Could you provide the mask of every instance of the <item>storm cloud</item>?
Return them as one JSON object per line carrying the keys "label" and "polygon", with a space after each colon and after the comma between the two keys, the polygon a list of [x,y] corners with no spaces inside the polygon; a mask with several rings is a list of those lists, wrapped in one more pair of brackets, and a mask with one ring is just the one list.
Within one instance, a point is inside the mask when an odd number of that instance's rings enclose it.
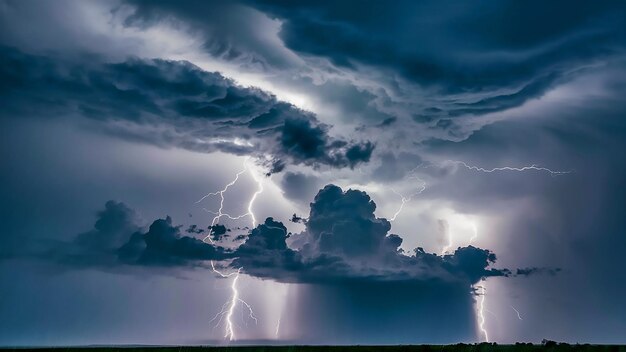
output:
{"label": "storm cloud", "polygon": [[[292,235],[283,224],[269,218],[248,232],[244,242],[232,251],[219,246],[219,242],[209,243],[201,240],[206,236],[195,227],[190,236],[181,236],[181,226],[174,226],[170,217],[155,220],[145,232],[136,223],[134,212],[123,203],[109,201],[98,215],[94,230],[79,234],[73,242],[57,245],[54,251],[43,254],[70,266],[98,266],[131,265],[169,267],[202,266],[208,261],[232,260],[228,265],[233,268],[240,268],[249,275],[281,282],[312,283],[378,282],[407,281],[423,282],[436,281],[470,286],[483,278],[491,276],[507,276],[511,274],[508,269],[495,269],[490,267],[496,260],[496,255],[489,251],[471,246],[459,248],[452,253],[441,256],[424,252],[420,247],[411,254],[405,254],[400,248],[402,237],[390,233],[390,221],[375,216],[376,205],[365,192],[354,190],[345,191],[334,185],[328,185],[319,191],[312,203],[305,231]],[[222,240],[227,229],[222,224],[210,228],[215,240]],[[519,274],[527,275],[527,269],[520,269]],[[291,236],[292,246],[286,243]]]}
{"label": "storm cloud", "polygon": [[109,269],[131,265],[163,267],[177,267],[194,266],[203,261],[210,260],[222,260],[228,258],[229,254],[224,248],[208,244],[197,238],[181,235],[181,226],[174,226],[169,216],[163,219],[157,219],[144,231],[133,210],[121,202],[109,201],[105,205],[105,209],[97,213],[97,219],[93,230],[77,235],[73,241],[65,243],[55,241],[54,246],[36,255],[41,259],[55,261],[67,266],[79,268],[90,267],[99,267]]}
{"label": "storm cloud", "polygon": [[[565,1],[557,1],[547,5],[532,1],[521,4],[514,2],[450,5],[435,1],[399,1],[394,3],[349,1],[335,2],[304,1],[295,6],[281,1],[265,0],[250,0],[229,4],[231,17],[228,25],[211,15],[226,5],[219,2],[161,2],[129,1],[136,11],[127,24],[132,27],[157,25],[172,17],[186,24],[202,35],[206,52],[213,57],[236,64],[244,71],[270,73],[270,79],[280,85],[295,87],[311,95],[316,101],[334,104],[339,119],[353,120],[383,127],[400,117],[403,127],[412,129],[427,139],[464,140],[479,126],[490,124],[489,120],[478,121],[472,118],[518,107],[577,77],[591,67],[613,62],[623,56],[625,39],[623,6],[617,1],[573,5]],[[260,37],[250,26],[250,22],[267,29],[269,37]],[[218,35],[225,27],[238,26],[227,36]]]}
{"label": "storm cloud", "polygon": [[[224,331],[208,322],[229,299],[233,283],[258,316],[258,324],[235,324],[236,339],[323,344],[390,344],[479,342],[485,340],[477,308],[485,308],[483,327],[497,343],[550,340],[624,344],[626,281],[624,266],[626,177],[626,7],[623,1],[568,2],[514,1],[452,3],[437,1],[352,1],[206,0],[153,1],[1,0],[0,5],[0,209],[0,343],[11,346],[117,344],[212,344],[224,337]],[[243,303],[232,316],[248,319]],[[213,273],[211,263],[227,277]]]}
{"label": "storm cloud", "polygon": [[7,118],[24,115],[37,116],[81,116],[100,123],[97,127],[110,134],[163,147],[175,147],[204,152],[222,151],[239,155],[255,155],[261,160],[274,165],[272,171],[281,171],[276,166],[286,162],[313,166],[350,167],[369,161],[374,145],[370,142],[359,143],[331,137],[328,132],[330,126],[320,123],[313,114],[278,100],[272,95],[259,89],[242,87],[218,73],[206,72],[188,62],[179,61],[131,59],[118,63],[91,63],[79,64],[23,53],[14,48],[2,47],[0,51],[3,116]]}
{"label": "storm cloud", "polygon": [[[510,275],[510,271],[490,268],[497,258],[494,253],[471,246],[459,248],[451,254],[440,256],[428,253],[419,247],[411,254],[404,254],[399,248],[402,243],[402,237],[389,233],[391,227],[389,221],[375,216],[376,205],[365,192],[354,190],[345,191],[334,185],[328,185],[319,191],[311,205],[310,213],[302,233],[290,235],[284,225],[269,218],[250,232],[248,238],[237,250],[231,266],[240,267],[250,275],[286,282],[321,283],[355,281],[409,281],[424,282],[433,281],[464,283],[467,287],[485,277]],[[286,245],[289,237],[296,249]]]}

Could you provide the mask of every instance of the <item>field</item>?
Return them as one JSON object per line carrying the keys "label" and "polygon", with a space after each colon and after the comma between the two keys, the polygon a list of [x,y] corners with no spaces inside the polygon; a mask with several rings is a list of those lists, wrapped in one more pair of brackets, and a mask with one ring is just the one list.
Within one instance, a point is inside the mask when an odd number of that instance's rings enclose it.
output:
{"label": "field", "polygon": [[626,345],[600,345],[578,344],[574,345],[548,342],[547,344],[529,344],[501,345],[484,343],[480,344],[434,345],[409,345],[387,346],[247,346],[229,347],[223,346],[219,347],[183,346],[160,347],[144,346],[76,347],[34,348],[0,348],[0,351],[10,351],[21,352],[29,350],[44,352],[80,352],[84,351],[93,352],[113,352],[117,351],[126,352],[253,352],[440,352],[488,352],[493,351],[516,352],[549,351],[559,352],[574,351],[591,351],[626,352]]}

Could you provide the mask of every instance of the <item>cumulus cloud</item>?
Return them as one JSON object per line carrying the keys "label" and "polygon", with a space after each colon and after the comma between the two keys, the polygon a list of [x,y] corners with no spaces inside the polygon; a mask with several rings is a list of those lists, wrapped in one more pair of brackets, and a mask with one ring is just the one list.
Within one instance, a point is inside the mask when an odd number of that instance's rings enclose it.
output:
{"label": "cumulus cloud", "polygon": [[[195,261],[218,260],[226,258],[223,248],[210,245],[197,238],[186,236],[181,236],[180,231],[180,226],[172,226],[172,220],[169,216],[164,219],[158,219],[153,222],[146,233],[141,235],[145,244],[144,251],[132,253],[137,255],[137,264],[165,266],[187,265]],[[128,259],[134,257],[132,255],[125,257]],[[130,239],[129,244],[133,243],[133,238]],[[120,251],[124,251],[124,246]]]}
{"label": "cumulus cloud", "polygon": [[71,243],[55,243],[52,249],[46,250],[43,255],[70,266],[105,266],[110,267],[118,264],[117,255],[118,248],[125,246],[129,238],[141,230],[135,212],[123,203],[110,200],[105,204],[105,208],[97,213],[97,220],[92,230],[78,234]]}
{"label": "cumulus cloud", "polygon": [[[93,230],[79,234],[70,242],[54,242],[50,248],[36,255],[42,258],[50,259],[65,265],[73,267],[105,267],[110,268],[122,265],[135,265],[169,267],[194,266],[206,260],[221,260],[228,258],[229,254],[224,248],[208,244],[195,237],[181,235],[180,226],[174,226],[170,217],[155,220],[149,227],[147,231],[143,230],[133,210],[121,202],[109,201],[105,205],[105,209],[97,213],[97,219]],[[190,227],[191,233],[197,234],[202,232],[196,227]]]}
{"label": "cumulus cloud", "polygon": [[99,250],[109,250],[117,248],[126,242],[129,233],[134,233],[140,229],[137,223],[137,218],[135,212],[123,203],[112,201],[105,202],[105,209],[97,213],[98,219],[95,223],[93,230],[79,234],[74,241],[77,245],[88,249]]}
{"label": "cumulus cloud", "polygon": [[[284,282],[311,283],[329,283],[351,281],[377,282],[404,281],[426,282],[433,281],[461,284],[472,284],[486,276],[508,276],[510,271],[491,268],[497,257],[491,251],[470,246],[457,249],[454,253],[443,256],[427,253],[420,248],[407,255],[399,248],[403,241],[399,235],[391,234],[389,220],[375,217],[376,205],[365,192],[350,189],[345,191],[334,185],[327,185],[315,196],[303,233],[291,234],[283,224],[270,218],[249,231],[243,243],[235,250],[227,250],[214,243],[203,242],[205,231],[193,225],[186,230],[191,236],[181,235],[181,226],[174,226],[170,217],[155,220],[145,231],[138,225],[134,211],[122,203],[109,201],[99,213],[93,230],[80,234],[72,242],[56,244],[53,250],[48,251],[41,256],[70,266],[83,267],[112,267],[118,265],[169,267],[205,266],[207,260],[227,261],[232,268],[240,268],[249,275]],[[229,230],[222,224],[209,228],[215,241],[221,240]]]}
{"label": "cumulus cloud", "polygon": [[[270,218],[251,231],[249,237],[236,251],[232,266],[241,268],[250,275],[287,282],[341,282],[347,280],[362,281],[431,281],[475,283],[483,277],[509,275],[509,271],[488,268],[497,259],[490,251],[471,246],[457,249],[453,254],[443,256],[427,253],[419,248],[411,254],[404,254],[399,248],[402,243],[402,237],[390,233],[390,221],[375,216],[376,205],[365,192],[354,190],[344,191],[335,185],[328,185],[319,191],[312,204],[305,231],[291,235],[283,224]],[[291,236],[294,244],[299,248],[288,247],[286,239]]]}
{"label": "cumulus cloud", "polygon": [[0,77],[4,94],[0,99],[4,107],[2,114],[5,118],[25,115],[50,117],[73,115],[97,121],[103,131],[125,138],[166,147],[176,147],[205,152],[220,151],[242,155],[255,155],[273,165],[272,171],[281,171],[286,161],[313,166],[353,167],[359,163],[369,161],[374,145],[370,142],[356,142],[329,136],[330,126],[320,123],[314,114],[277,100],[275,96],[259,89],[242,87],[218,73],[206,72],[185,61],[131,59],[116,63],[98,63],[81,64],[40,56],[31,55],[3,46],[0,50]]}

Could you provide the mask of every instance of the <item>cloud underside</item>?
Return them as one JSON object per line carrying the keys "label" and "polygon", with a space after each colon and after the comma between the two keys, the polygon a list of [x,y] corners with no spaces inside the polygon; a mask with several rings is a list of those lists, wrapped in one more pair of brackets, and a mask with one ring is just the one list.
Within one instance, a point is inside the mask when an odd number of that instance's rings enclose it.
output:
{"label": "cloud underside", "polygon": [[[535,99],[589,67],[604,64],[623,55],[625,38],[623,11],[623,3],[616,1],[572,4],[566,1],[557,1],[537,7],[535,2],[504,1],[479,4],[445,4],[438,1],[396,1],[392,3],[352,1],[330,2],[304,1],[295,6],[287,2],[271,0],[244,0],[227,5],[211,2],[156,2],[129,0],[135,10],[126,23],[130,27],[144,28],[157,26],[175,18],[201,35],[206,53],[214,58],[235,64],[245,71],[270,73],[279,82],[306,92],[317,100],[337,105],[340,112],[370,127],[385,127],[398,119],[411,122],[404,126],[419,127],[422,139],[433,138],[452,140],[465,139],[476,127],[477,122],[463,118],[494,113],[520,106],[531,99]],[[231,13],[228,23],[212,14],[217,10]],[[257,30],[269,25],[267,36],[259,36]],[[276,41],[266,40],[274,34]]]}
{"label": "cloud underside", "polygon": [[303,164],[311,166],[350,167],[369,160],[374,148],[374,143],[350,141],[329,135],[330,126],[319,122],[315,115],[279,100],[273,95],[259,89],[242,87],[218,73],[204,71],[188,62],[181,61],[129,59],[118,63],[77,63],[26,54],[9,47],[0,47],[0,86],[3,92],[1,100],[3,107],[0,117],[11,118],[30,116],[50,118],[70,116],[84,118],[96,123],[104,132],[135,141],[144,142],[164,147],[175,147],[204,152],[220,151],[240,155],[251,155],[268,164],[271,172],[281,171],[285,164]]}
{"label": "cloud underside", "polygon": [[[108,201],[104,210],[98,213],[98,219],[93,230],[78,235],[72,243],[59,244],[40,256],[71,266],[80,267],[120,268],[134,266],[149,266],[158,268],[195,267],[208,267],[210,261],[217,261],[255,277],[283,282],[307,283],[386,282],[444,282],[470,285],[487,276],[508,276],[510,271],[490,268],[497,258],[490,251],[470,246],[459,248],[453,253],[442,256],[427,253],[420,248],[409,254],[399,249],[403,238],[394,234],[389,234],[390,222],[374,215],[376,205],[365,192],[354,190],[344,191],[335,185],[329,185],[320,190],[312,203],[305,231],[291,235],[282,223],[269,218],[248,233],[244,241],[238,248],[230,250],[219,246],[219,242],[209,243],[201,240],[207,232],[194,226],[187,229],[188,235],[183,235],[180,226],[174,226],[170,217],[154,221],[146,231],[141,229],[132,210],[122,203]],[[223,236],[227,229],[217,226],[209,232],[216,232]],[[286,243],[289,236],[293,236],[291,246]]]}

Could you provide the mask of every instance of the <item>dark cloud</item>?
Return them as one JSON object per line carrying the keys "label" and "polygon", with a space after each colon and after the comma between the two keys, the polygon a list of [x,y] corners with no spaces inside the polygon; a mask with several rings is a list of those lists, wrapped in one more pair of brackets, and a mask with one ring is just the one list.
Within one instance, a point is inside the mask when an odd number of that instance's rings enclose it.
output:
{"label": "dark cloud", "polygon": [[487,268],[497,259],[490,251],[470,246],[458,249],[452,254],[441,257],[418,249],[411,255],[405,255],[399,248],[402,243],[402,237],[389,233],[390,223],[385,219],[374,216],[376,205],[365,192],[354,190],[344,191],[335,185],[328,185],[318,193],[311,205],[311,209],[304,232],[293,235],[295,243],[300,243],[299,248],[288,248],[286,241],[290,235],[284,225],[270,218],[252,230],[247,240],[237,249],[232,266],[243,267],[245,272],[254,276],[288,282],[315,282],[320,283],[353,281],[436,281],[472,284],[487,276],[508,276],[510,271]]}
{"label": "dark cloud", "polygon": [[135,232],[139,230],[138,222],[134,211],[121,202],[116,202],[111,200],[105,203],[105,209],[97,213],[98,219],[94,226],[93,230],[78,235],[74,242],[78,245],[85,248],[96,250],[109,250],[118,248],[126,242],[129,233]]}
{"label": "dark cloud", "polygon": [[209,227],[211,239],[215,242],[218,242],[225,238],[229,237],[230,236],[226,233],[231,229],[227,229],[225,225],[219,224],[215,224],[217,225],[209,226]]}
{"label": "dark cloud", "polygon": [[[80,267],[114,267],[122,264],[173,267],[193,265],[208,260],[222,260],[227,258],[228,254],[223,248],[206,243],[194,237],[181,236],[180,226],[174,226],[170,217],[156,220],[150,225],[147,232],[143,232],[133,211],[123,203],[112,201],[108,201],[105,205],[105,210],[98,212],[98,217],[93,230],[80,234],[71,242],[53,242],[50,248],[36,255],[41,258],[53,260],[69,266]],[[191,226],[188,230],[195,234],[202,233],[196,226]],[[219,224],[218,229],[226,233],[226,228]]]}
{"label": "dark cloud", "polygon": [[[99,213],[94,230],[79,235],[74,242],[56,245],[55,250],[45,255],[65,264],[72,266],[113,266],[121,264],[169,267],[194,266],[208,260],[222,260],[234,257],[232,267],[242,267],[249,275],[289,282],[332,282],[345,280],[366,281],[430,280],[473,283],[483,277],[509,275],[507,270],[487,269],[496,259],[494,253],[470,246],[458,249],[452,254],[441,257],[417,249],[413,255],[405,255],[399,250],[402,240],[400,236],[388,233],[390,225],[386,219],[374,217],[375,205],[364,192],[352,190],[344,192],[338,187],[330,185],[319,192],[311,206],[311,210],[305,231],[295,236],[305,239],[300,249],[291,249],[286,241],[291,235],[283,224],[270,218],[250,231],[243,244],[233,253],[193,237],[181,236],[180,226],[173,226],[171,217],[155,220],[144,234],[134,222],[134,212],[122,203],[107,202],[105,210]],[[212,229],[214,240],[220,240],[228,230],[224,226],[219,225]],[[198,233],[197,227],[190,227],[193,234]]]}
{"label": "dark cloud", "polygon": [[41,56],[28,55],[4,46],[0,51],[0,77],[4,94],[1,98],[4,108],[1,116],[8,117],[26,115],[47,117],[52,116],[79,115],[100,122],[100,128],[119,136],[166,147],[175,146],[193,150],[209,152],[218,150],[238,154],[257,154],[264,157],[268,155],[273,158],[271,172],[281,171],[287,161],[315,166],[352,167],[359,163],[369,161],[374,146],[371,142],[357,143],[330,137],[328,133],[330,126],[319,123],[314,114],[301,110],[290,104],[278,101],[275,96],[255,88],[244,88],[216,73],[206,72],[187,62],[179,61],[130,59],[121,63],[105,64],[94,62],[87,64],[77,64]]}
{"label": "dark cloud", "polygon": [[[399,249],[403,238],[390,232],[390,222],[374,215],[376,205],[365,192],[354,190],[344,191],[335,185],[328,185],[319,191],[312,204],[304,232],[294,235],[298,248],[287,246],[287,239],[292,236],[283,224],[270,218],[250,231],[244,242],[233,252],[194,237],[181,235],[181,226],[174,226],[170,217],[154,220],[145,233],[136,223],[134,212],[124,204],[111,201],[107,202],[104,211],[99,212],[94,230],[78,235],[72,243],[57,243],[52,251],[47,251],[43,256],[71,266],[114,266],[122,264],[131,265],[169,267],[199,266],[205,261],[233,259],[230,266],[240,268],[250,275],[284,282],[325,283],[345,281],[435,281],[471,284],[486,276],[508,276],[508,271],[489,268],[497,258],[489,251],[470,246],[457,249],[454,253],[442,257],[424,252],[420,247],[409,256]],[[229,231],[224,225],[217,225],[210,228],[212,239],[217,242]],[[201,234],[197,227],[191,226],[187,232]]]}
{"label": "dark cloud", "polygon": [[[623,49],[623,4],[617,1],[608,1],[591,4],[572,4],[563,0],[538,9],[538,4],[532,1],[521,4],[511,1],[481,4],[479,11],[467,4],[451,6],[434,1],[416,2],[400,1],[389,4],[374,2],[305,2],[296,7],[281,1],[261,0],[248,3],[283,20],[280,36],[289,48],[304,55],[313,55],[328,58],[337,66],[357,69],[357,65],[362,64],[396,72],[401,78],[422,85],[437,87],[440,91],[450,93],[490,91],[522,85],[526,86],[549,71],[563,72],[583,61]],[[527,23],[533,23],[533,28],[529,30]]]}
{"label": "dark cloud", "polygon": [[308,220],[302,217],[301,217],[294,213],[291,218],[290,221],[294,223],[301,223],[305,224],[307,221]]}
{"label": "dark cloud", "polygon": [[146,245],[142,253],[138,256],[137,263],[143,265],[174,266],[187,265],[197,261],[218,260],[227,258],[222,247],[216,247],[196,238],[180,235],[180,226],[173,226],[171,218],[167,217],[168,218],[155,220],[149,228],[148,232],[142,235]]}
{"label": "dark cloud", "polygon": [[515,274],[515,275],[520,276],[528,276],[536,274],[542,274],[555,275],[563,270],[560,268],[544,268],[534,267],[530,267],[528,268],[520,268],[516,269]]}
{"label": "dark cloud", "polygon": [[374,146],[370,141],[362,144],[349,145],[343,141],[337,140],[329,142],[327,135],[327,126],[323,125],[313,126],[310,119],[299,119],[288,119],[284,121],[280,141],[285,153],[294,157],[299,160],[309,161],[320,160],[325,164],[341,167],[353,167],[359,163],[369,161],[373,150]]}
{"label": "dark cloud", "polygon": [[190,225],[185,231],[185,232],[193,234],[202,234],[206,231],[205,230],[201,228],[194,224],[195,225]]}
{"label": "dark cloud", "polygon": [[[121,247],[130,248],[126,244],[130,237],[138,235],[140,230],[135,212],[123,203],[110,200],[105,205],[105,209],[97,213],[97,220],[92,230],[79,234],[71,243],[54,243],[53,248],[42,253],[44,257],[52,258],[66,265],[82,267],[87,266],[114,266],[118,264],[117,257],[117,250]],[[133,246],[140,248],[141,244],[132,242]]]}

